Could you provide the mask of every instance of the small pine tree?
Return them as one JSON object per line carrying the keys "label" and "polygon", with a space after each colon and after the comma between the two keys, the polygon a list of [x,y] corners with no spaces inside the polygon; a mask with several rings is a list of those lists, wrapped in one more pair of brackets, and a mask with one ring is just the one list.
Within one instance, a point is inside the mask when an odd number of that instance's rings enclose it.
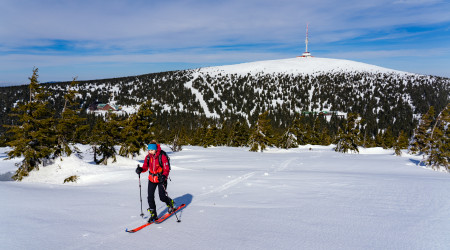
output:
{"label": "small pine tree", "polygon": [[225,121],[221,124],[220,128],[218,128],[216,140],[217,140],[217,145],[222,146],[228,146],[231,132],[228,127],[226,122]]}
{"label": "small pine tree", "polygon": [[303,116],[299,117],[301,118],[296,118],[294,121],[292,126],[291,127],[291,131],[293,132],[297,139],[297,145],[305,145],[311,142],[310,135],[311,134],[310,127],[304,124],[305,117]]}
{"label": "small pine tree", "polygon": [[124,126],[122,131],[123,139],[119,151],[119,155],[127,157],[131,156],[133,158],[138,154],[143,147],[144,143],[141,139],[140,132],[137,128],[137,116],[138,115],[134,114],[130,116],[124,122]]}
{"label": "small pine tree", "polygon": [[450,157],[450,131],[449,127],[450,123],[450,104],[448,104],[444,110],[438,116],[434,126],[431,131],[429,143],[429,156],[426,163],[436,169],[438,166],[442,166],[448,171],[450,171],[450,165],[449,167]]}
{"label": "small pine tree", "polygon": [[338,133],[336,140],[336,144],[335,151],[338,152],[346,153],[349,151],[359,152],[358,147],[359,142],[358,139],[359,130],[358,127],[359,123],[357,120],[357,116],[358,115],[349,113],[348,116],[347,120],[343,128],[339,128]]}
{"label": "small pine tree", "polygon": [[146,151],[146,146],[150,143],[151,139],[154,135],[155,129],[153,125],[154,124],[154,120],[151,109],[151,101],[149,100],[142,104],[139,109],[137,113],[130,116],[124,122],[124,127],[122,133],[121,132],[123,139],[119,151],[119,155],[124,156],[130,156],[134,157],[139,153],[141,149]]}
{"label": "small pine tree", "polygon": [[435,115],[435,111],[433,106],[431,106],[428,111],[422,118],[420,121],[418,126],[414,132],[413,141],[412,145],[411,146],[411,152],[415,154],[418,153],[423,153],[427,154],[429,149],[428,148],[430,138],[430,134],[429,131]]}
{"label": "small pine tree", "polygon": [[204,144],[204,140],[208,127],[208,123],[205,121],[204,121],[202,126],[197,128],[195,132],[193,137],[191,138],[190,143],[192,145],[203,146]]}
{"label": "small pine tree", "polygon": [[250,136],[249,129],[247,123],[242,123],[238,121],[234,124],[231,139],[231,146],[236,147],[248,146],[249,137]]}
{"label": "small pine tree", "polygon": [[384,147],[384,143],[383,136],[384,133],[380,130],[375,136],[375,138],[374,143],[376,147]]}
{"label": "small pine tree", "polygon": [[77,92],[73,89],[77,85],[76,78],[74,78],[70,85],[68,93],[64,97],[65,101],[61,116],[58,120],[57,129],[58,147],[55,153],[56,156],[65,155],[63,154],[70,156],[72,153],[72,149],[79,151],[73,144],[75,141],[77,136],[82,133],[88,130],[89,125],[83,125],[87,118],[81,118],[79,114],[81,110],[76,107],[80,105],[75,101]]}
{"label": "small pine tree", "polygon": [[321,132],[319,136],[320,145],[324,145],[326,146],[331,144],[332,142],[332,141],[331,137],[327,128],[325,128],[322,130],[322,134]]}
{"label": "small pine tree", "polygon": [[393,147],[395,142],[395,139],[392,133],[392,131],[390,127],[388,127],[382,137],[382,145],[384,149],[389,149]]}
{"label": "small pine tree", "polygon": [[250,151],[255,152],[259,151],[260,149],[261,153],[267,146],[273,146],[275,137],[271,127],[270,120],[268,117],[269,112],[267,111],[260,115],[259,114],[258,120],[256,124],[250,137],[250,143],[251,147]]}
{"label": "small pine tree", "polygon": [[282,135],[278,144],[278,148],[279,147],[286,149],[292,148],[296,148],[298,147],[297,142],[297,138],[295,134],[291,131],[291,128],[288,128],[284,134]]}
{"label": "small pine tree", "polygon": [[211,146],[217,146],[217,141],[218,131],[219,131],[216,125],[211,125],[207,130],[203,141],[202,146],[206,148],[206,147]]}
{"label": "small pine tree", "polygon": [[394,145],[395,154],[398,156],[401,156],[401,150],[403,149],[407,149],[408,147],[409,142],[408,138],[403,130],[402,129]]}
{"label": "small pine tree", "polygon": [[[106,121],[101,120],[97,122],[95,126],[94,125],[93,135],[91,143],[93,147],[94,153],[94,160],[96,164],[102,164],[107,165],[107,160],[112,158],[114,163],[116,160],[116,151],[114,146],[120,143],[121,132],[120,130],[121,126],[121,122],[115,113],[109,112],[105,116]],[[99,160],[97,160],[97,156],[103,157]]]}
{"label": "small pine tree", "polygon": [[322,143],[323,135],[323,128],[322,123],[324,119],[323,116],[317,116],[314,121],[314,124],[311,133],[311,137],[310,135],[311,140],[310,143],[316,145],[323,145],[324,143],[323,141]]}
{"label": "small pine tree", "polygon": [[8,145],[6,144],[8,140],[7,139],[6,133],[0,133],[0,147],[5,147]]}
{"label": "small pine tree", "polygon": [[54,153],[56,149],[57,142],[55,130],[55,126],[54,111],[46,100],[49,94],[39,85],[38,78],[38,70],[36,67],[33,71],[33,75],[29,78],[30,82],[29,87],[29,100],[24,103],[20,103],[17,107],[13,109],[14,112],[13,116],[17,116],[19,121],[19,125],[7,126],[11,139],[7,144],[13,149],[8,152],[9,159],[23,156],[24,158],[21,162],[17,164],[18,168],[16,172],[12,177],[14,180],[21,181],[23,177],[28,176],[30,171],[38,168],[40,164],[44,164],[49,160],[54,157]]}

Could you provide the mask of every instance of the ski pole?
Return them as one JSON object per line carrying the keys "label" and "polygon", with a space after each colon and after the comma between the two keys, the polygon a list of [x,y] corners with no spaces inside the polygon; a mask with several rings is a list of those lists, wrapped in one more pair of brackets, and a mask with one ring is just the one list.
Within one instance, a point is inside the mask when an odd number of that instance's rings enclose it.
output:
{"label": "ski pole", "polygon": [[[164,183],[161,183],[161,185],[163,188],[167,197],[169,197],[165,186],[164,187]],[[174,214],[176,217],[178,223],[182,221],[181,220],[180,221],[175,211]]]}
{"label": "ski pole", "polygon": [[140,196],[141,209],[141,213],[140,216],[143,217],[144,215],[142,207],[142,197],[141,190],[141,186],[140,173],[139,176],[139,182]]}

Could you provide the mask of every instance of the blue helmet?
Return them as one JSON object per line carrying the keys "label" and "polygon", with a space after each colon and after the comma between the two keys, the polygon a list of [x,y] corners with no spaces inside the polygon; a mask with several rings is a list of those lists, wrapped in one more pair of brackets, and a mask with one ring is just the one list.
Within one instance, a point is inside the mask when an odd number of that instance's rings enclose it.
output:
{"label": "blue helmet", "polygon": [[157,150],[157,145],[153,143],[152,144],[148,144],[148,150]]}

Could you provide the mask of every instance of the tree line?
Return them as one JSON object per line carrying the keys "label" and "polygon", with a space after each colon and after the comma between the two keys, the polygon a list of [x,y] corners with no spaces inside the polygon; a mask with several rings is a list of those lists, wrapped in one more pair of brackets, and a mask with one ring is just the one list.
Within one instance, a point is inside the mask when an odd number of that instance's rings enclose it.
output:
{"label": "tree line", "polygon": [[[391,127],[379,130],[374,137],[370,125],[359,113],[348,113],[347,117],[339,117],[334,113],[329,120],[321,113],[298,114],[283,125],[279,127],[279,118],[274,110],[255,110],[257,115],[253,122],[238,116],[231,120],[232,114],[225,118],[208,118],[203,115],[198,116],[193,113],[182,113],[189,119],[179,120],[180,114],[175,111],[161,111],[160,107],[147,100],[140,104],[137,113],[126,115],[118,115],[112,111],[103,116],[87,115],[78,101],[78,84],[75,78],[63,96],[62,109],[58,111],[48,98],[51,93],[38,82],[38,69],[34,69],[28,87],[28,96],[11,110],[11,115],[16,123],[4,125],[6,132],[2,134],[2,144],[10,146],[9,158],[24,157],[12,179],[20,180],[34,170],[58,157],[79,153],[76,143],[91,145],[94,152],[94,160],[96,164],[107,164],[109,158],[115,161],[116,155],[134,157],[140,153],[153,138],[168,145],[175,151],[181,150],[183,145],[249,147],[251,151],[262,151],[268,147],[291,148],[309,144],[320,145],[336,144],[335,151],[344,153],[352,151],[358,152],[358,147],[369,147],[380,146],[384,148],[393,148],[398,155],[405,149],[424,155],[424,163],[434,167],[443,166],[449,170],[449,104],[437,114],[433,106],[424,114],[411,135],[402,130],[396,134]],[[115,146],[120,146],[118,151]]]}
{"label": "tree line", "polygon": [[[81,81],[74,88],[77,92],[75,99],[80,104],[81,116],[92,122],[96,119],[84,111],[94,102],[109,103],[113,102],[123,106],[137,106],[148,100],[152,100],[153,111],[157,123],[161,125],[168,124],[172,128],[183,125],[190,128],[200,126],[197,120],[203,120],[207,112],[215,114],[217,121],[211,122],[218,124],[245,121],[254,125],[260,114],[268,110],[272,126],[277,130],[284,130],[289,127],[297,116],[306,111],[330,110],[358,114],[363,120],[364,132],[367,138],[374,137],[388,129],[397,137],[402,130],[410,137],[417,125],[417,117],[426,113],[430,106],[434,106],[437,112],[443,110],[448,103],[450,79],[431,76],[353,72],[320,73],[316,75],[298,75],[278,73],[269,74],[261,73],[254,75],[221,74],[213,75],[196,70],[185,70],[109,79]],[[15,118],[8,115],[17,102],[26,100],[29,93],[28,86],[0,87],[0,123],[10,125],[15,123]],[[64,96],[70,87],[71,82],[43,83],[42,87],[53,94],[47,99],[59,115],[64,105]],[[6,131],[0,126],[0,134]],[[205,102],[206,106],[200,104],[200,99]],[[336,127],[337,123],[330,126]]]}

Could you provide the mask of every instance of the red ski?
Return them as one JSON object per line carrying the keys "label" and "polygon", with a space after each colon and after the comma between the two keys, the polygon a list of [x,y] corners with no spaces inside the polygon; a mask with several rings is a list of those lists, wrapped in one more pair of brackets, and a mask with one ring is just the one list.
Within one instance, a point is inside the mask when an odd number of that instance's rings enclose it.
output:
{"label": "red ski", "polygon": [[140,226],[134,229],[128,230],[129,229],[124,230],[129,233],[134,233],[154,223],[161,223],[174,214],[178,211],[185,207],[187,205],[183,204],[179,206],[171,213],[168,213],[161,217],[157,220],[156,221],[148,222],[147,223]]}
{"label": "red ski", "polygon": [[185,207],[185,204],[181,204],[181,205],[175,208],[175,209],[172,213],[168,213],[161,217],[158,220],[154,221],[158,224],[161,223],[174,214],[178,211]]}
{"label": "red ski", "polygon": [[126,229],[126,232],[130,233],[134,233],[148,226],[149,225],[155,223],[153,222],[147,222],[147,223],[134,229],[130,230]]}

